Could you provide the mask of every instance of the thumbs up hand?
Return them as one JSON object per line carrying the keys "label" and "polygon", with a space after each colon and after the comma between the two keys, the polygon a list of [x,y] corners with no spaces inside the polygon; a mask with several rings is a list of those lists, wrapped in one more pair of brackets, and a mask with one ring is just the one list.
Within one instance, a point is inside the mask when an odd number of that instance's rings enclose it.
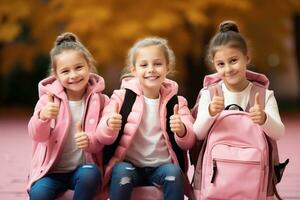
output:
{"label": "thumbs up hand", "polygon": [[172,132],[176,134],[180,137],[182,137],[186,134],[186,130],[184,125],[178,112],[179,111],[179,107],[177,103],[174,107],[174,113],[170,118],[170,127]]}
{"label": "thumbs up hand", "polygon": [[78,122],[76,125],[76,133],[74,139],[75,137],[75,142],[78,148],[83,149],[89,146],[89,140],[87,135],[83,130],[82,132],[81,122]]}
{"label": "thumbs up hand", "polygon": [[58,115],[59,110],[59,106],[56,102],[55,104],[54,101],[53,94],[51,93],[46,94],[48,95],[48,101],[44,108],[43,108],[39,114],[39,117],[41,120],[56,119]]}
{"label": "thumbs up hand", "polygon": [[224,98],[225,97],[219,96],[217,88],[216,90],[215,88],[214,93],[211,103],[209,105],[209,112],[212,117],[216,115],[222,111],[224,110]]}
{"label": "thumbs up hand", "polygon": [[119,113],[119,105],[120,104],[116,103],[114,110],[109,117],[107,121],[107,125],[112,129],[117,132],[120,131],[122,124],[122,117]]}
{"label": "thumbs up hand", "polygon": [[266,119],[266,114],[263,110],[259,102],[259,93],[256,93],[255,96],[255,102],[254,106],[251,107],[249,111],[249,114],[253,122],[259,125],[261,125],[265,123]]}

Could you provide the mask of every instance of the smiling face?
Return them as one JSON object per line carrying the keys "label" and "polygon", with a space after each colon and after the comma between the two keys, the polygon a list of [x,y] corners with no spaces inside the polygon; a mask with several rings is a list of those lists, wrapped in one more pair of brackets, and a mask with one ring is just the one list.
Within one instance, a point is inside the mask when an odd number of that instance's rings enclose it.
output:
{"label": "smiling face", "polygon": [[218,47],[214,55],[213,60],[214,67],[216,68],[217,72],[221,78],[224,82],[224,83],[229,90],[235,92],[239,92],[246,88],[248,84],[248,82],[246,78],[246,72],[247,66],[249,63],[249,56],[244,54],[244,53],[237,48],[231,47],[227,45],[223,46]]}
{"label": "smiling face", "polygon": [[58,79],[65,89],[69,100],[78,100],[82,99],[89,79],[89,74],[90,68],[87,61],[86,60],[82,54],[82,53],[76,50],[66,50],[61,53],[55,56],[55,63],[56,67],[55,74],[56,78]]}
{"label": "smiling face", "polygon": [[161,85],[165,79],[169,69],[168,63],[164,52],[162,48],[158,46],[153,45],[141,48],[137,51],[135,61],[135,65],[131,69],[134,76],[138,78],[143,90],[144,95],[149,98],[158,98]]}

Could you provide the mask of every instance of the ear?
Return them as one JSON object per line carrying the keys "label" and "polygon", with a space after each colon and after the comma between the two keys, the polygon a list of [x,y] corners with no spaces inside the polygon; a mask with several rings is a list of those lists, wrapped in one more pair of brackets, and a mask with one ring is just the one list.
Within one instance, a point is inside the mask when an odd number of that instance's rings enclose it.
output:
{"label": "ear", "polygon": [[131,66],[130,68],[130,72],[134,75],[135,75],[136,70],[135,66]]}
{"label": "ear", "polygon": [[249,65],[251,60],[251,58],[249,54],[247,54],[246,57],[247,61],[247,65]]}
{"label": "ear", "polygon": [[167,64],[166,67],[167,74],[168,73],[170,72],[170,64]]}

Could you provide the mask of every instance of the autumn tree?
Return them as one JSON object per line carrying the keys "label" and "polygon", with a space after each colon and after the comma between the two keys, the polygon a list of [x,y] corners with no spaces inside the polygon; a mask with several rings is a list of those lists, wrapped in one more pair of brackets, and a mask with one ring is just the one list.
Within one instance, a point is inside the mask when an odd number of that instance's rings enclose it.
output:
{"label": "autumn tree", "polygon": [[[48,54],[57,35],[65,31],[75,32],[96,58],[100,74],[106,74],[109,69],[119,73],[124,65],[125,57],[128,49],[136,40],[149,35],[157,35],[168,39],[176,54],[178,72],[175,79],[183,86],[181,92],[188,97],[192,104],[202,84],[203,77],[209,70],[205,62],[205,54],[206,46],[212,36],[216,31],[217,26],[222,20],[231,19],[237,21],[244,35],[254,41],[253,46],[255,50],[254,58],[259,70],[265,71],[269,64],[267,58],[271,55],[282,55],[283,60],[286,53],[279,41],[288,32],[284,25],[300,5],[297,1],[261,0],[242,0],[238,1],[232,0],[193,0],[187,1],[175,0],[171,1],[163,0],[140,1],[134,0],[97,0],[77,1],[67,0],[63,1],[57,0],[18,0],[12,1],[0,0],[0,53],[1,76],[11,73],[15,66],[20,66],[24,72],[38,71],[41,75],[41,70],[46,71]],[[106,81],[109,89],[113,88],[119,84],[118,79],[107,76]],[[284,70],[284,65],[280,65],[277,69]],[[115,86],[110,88],[110,84]]]}

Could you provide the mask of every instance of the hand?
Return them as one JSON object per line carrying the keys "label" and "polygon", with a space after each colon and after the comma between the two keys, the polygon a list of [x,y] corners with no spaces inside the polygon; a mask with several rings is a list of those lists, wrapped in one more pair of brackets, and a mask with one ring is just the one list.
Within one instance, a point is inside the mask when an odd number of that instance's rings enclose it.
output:
{"label": "hand", "polygon": [[180,137],[182,137],[186,134],[186,130],[184,125],[182,121],[181,120],[180,116],[178,112],[179,111],[179,107],[177,103],[174,107],[174,113],[170,118],[170,127],[172,132],[176,134]]}
{"label": "hand", "polygon": [[259,93],[256,93],[255,96],[255,102],[254,106],[250,108],[249,113],[250,116],[253,122],[259,125],[261,125],[265,123],[266,119],[266,114],[263,110],[259,102]]}
{"label": "hand", "polygon": [[214,94],[211,102],[209,106],[209,112],[212,117],[216,115],[222,111],[224,110],[224,97],[220,96],[219,97],[218,91],[216,88],[214,91]]}
{"label": "hand", "polygon": [[49,93],[47,94],[48,96],[48,101],[45,107],[40,111],[39,116],[39,117],[41,120],[56,119],[58,115],[59,111],[59,106],[56,102],[55,104],[54,101],[53,94]]}
{"label": "hand", "polygon": [[119,132],[121,128],[122,124],[122,117],[119,113],[119,105],[120,104],[116,103],[114,110],[109,117],[107,121],[108,128],[109,126],[114,131]]}
{"label": "hand", "polygon": [[78,122],[76,125],[76,131],[77,129],[75,136],[75,142],[78,148],[83,149],[89,146],[89,140],[87,135],[83,130],[82,132],[81,122]]}

